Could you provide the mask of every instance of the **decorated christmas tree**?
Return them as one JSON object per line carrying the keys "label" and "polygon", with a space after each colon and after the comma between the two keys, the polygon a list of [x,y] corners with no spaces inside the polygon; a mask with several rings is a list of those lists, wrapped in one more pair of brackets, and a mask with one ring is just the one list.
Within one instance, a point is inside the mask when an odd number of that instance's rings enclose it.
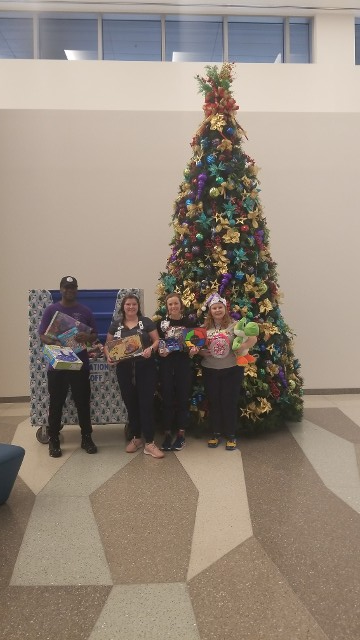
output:
{"label": "decorated christmas tree", "polygon": [[[165,297],[170,292],[180,293],[189,315],[195,323],[202,324],[205,314],[205,302],[211,293],[217,292],[228,301],[230,314],[236,320],[244,319],[259,324],[259,339],[252,352],[256,359],[254,363],[245,365],[244,391],[239,404],[239,431],[258,431],[281,426],[286,421],[296,421],[301,419],[303,407],[302,394],[302,381],[299,371],[300,365],[293,352],[293,335],[283,318],[279,307],[281,296],[275,262],[270,255],[269,234],[259,196],[258,169],[254,161],[241,149],[245,133],[235,118],[238,107],[232,93],[234,66],[226,62],[220,69],[216,66],[206,66],[206,77],[196,76],[200,91],[206,96],[203,108],[205,116],[191,143],[192,156],[185,169],[172,216],[173,234],[166,270],[159,277],[157,320],[166,316]],[[191,401],[191,409],[195,424],[206,425],[206,401],[203,390],[200,359],[194,358],[195,373]]]}

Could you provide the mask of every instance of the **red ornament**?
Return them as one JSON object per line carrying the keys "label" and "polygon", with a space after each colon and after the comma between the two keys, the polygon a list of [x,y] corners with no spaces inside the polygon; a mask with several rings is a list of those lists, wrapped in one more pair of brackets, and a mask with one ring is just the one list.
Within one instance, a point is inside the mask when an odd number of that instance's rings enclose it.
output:
{"label": "red ornament", "polygon": [[247,225],[241,225],[240,229],[241,229],[242,232],[248,232],[249,230],[249,226]]}

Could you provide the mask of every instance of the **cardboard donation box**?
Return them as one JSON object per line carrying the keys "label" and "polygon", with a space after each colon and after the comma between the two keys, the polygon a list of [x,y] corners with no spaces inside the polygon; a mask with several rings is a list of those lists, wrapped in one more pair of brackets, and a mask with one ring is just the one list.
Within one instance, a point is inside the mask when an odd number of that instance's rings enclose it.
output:
{"label": "cardboard donation box", "polygon": [[85,344],[77,342],[75,338],[76,334],[80,332],[91,333],[91,328],[85,324],[58,310],[54,315],[48,327],[45,332],[45,335],[60,341],[63,346],[70,347],[76,354],[87,348]]}
{"label": "cardboard donation box", "polygon": [[60,370],[80,370],[83,364],[83,363],[78,357],[72,349],[68,347],[64,347],[56,345],[44,345],[44,354],[46,359],[52,367],[53,369]]}
{"label": "cardboard donation box", "polygon": [[117,362],[125,359],[130,358],[137,356],[142,355],[143,351],[143,348],[141,340],[140,335],[136,334],[138,335],[134,335],[122,338],[115,339],[110,341],[106,344],[108,351],[109,356],[113,362]]}

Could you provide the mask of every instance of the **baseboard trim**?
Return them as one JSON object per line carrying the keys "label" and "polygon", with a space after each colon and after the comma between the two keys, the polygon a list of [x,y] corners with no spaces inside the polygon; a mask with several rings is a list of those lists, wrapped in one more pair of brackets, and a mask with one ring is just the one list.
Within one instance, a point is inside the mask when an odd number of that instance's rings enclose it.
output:
{"label": "baseboard trim", "polygon": [[331,395],[352,394],[360,394],[360,388],[346,389],[340,388],[342,389],[308,389],[304,390],[304,395]]}
{"label": "baseboard trim", "polygon": [[[304,389],[304,395],[329,395],[356,394],[360,394],[360,388],[344,389],[342,388],[338,389],[329,389]],[[14,397],[0,397],[0,403],[24,403],[30,401],[30,396],[18,396]]]}
{"label": "baseboard trim", "polygon": [[0,403],[22,403],[29,402],[30,400],[30,396],[17,396],[15,397],[0,397]]}

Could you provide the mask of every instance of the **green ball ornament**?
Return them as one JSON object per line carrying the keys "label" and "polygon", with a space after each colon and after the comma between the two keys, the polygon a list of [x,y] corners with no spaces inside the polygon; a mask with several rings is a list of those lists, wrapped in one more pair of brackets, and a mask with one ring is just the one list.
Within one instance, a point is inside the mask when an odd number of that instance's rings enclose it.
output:
{"label": "green ball ornament", "polygon": [[203,234],[199,233],[196,234],[196,239],[201,242],[202,240],[203,242]]}
{"label": "green ball ornament", "polygon": [[218,176],[216,179],[216,183],[221,185],[224,180],[222,176]]}
{"label": "green ball ornament", "polygon": [[161,315],[165,315],[167,311],[166,307],[167,306],[163,305],[160,307],[160,311]]}

